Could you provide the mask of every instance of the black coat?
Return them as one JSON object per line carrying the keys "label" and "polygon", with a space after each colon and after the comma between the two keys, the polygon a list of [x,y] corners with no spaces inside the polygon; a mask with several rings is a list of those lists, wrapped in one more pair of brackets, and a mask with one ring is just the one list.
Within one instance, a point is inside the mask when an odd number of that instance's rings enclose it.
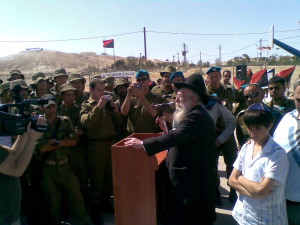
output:
{"label": "black coat", "polygon": [[205,110],[199,104],[187,114],[185,118],[176,129],[164,135],[147,139],[143,141],[143,143],[148,155],[153,155],[165,149],[169,149],[166,162],[169,173],[170,184],[170,207],[171,205],[169,220],[171,225],[192,225],[200,224],[207,225],[212,224],[215,219],[215,201],[216,179],[216,165],[215,161],[216,157],[215,142],[215,129],[214,122]]}

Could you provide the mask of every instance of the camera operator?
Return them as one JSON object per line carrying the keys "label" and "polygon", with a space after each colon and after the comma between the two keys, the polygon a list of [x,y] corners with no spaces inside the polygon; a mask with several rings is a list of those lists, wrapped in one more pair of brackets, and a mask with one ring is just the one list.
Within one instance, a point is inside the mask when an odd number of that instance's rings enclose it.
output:
{"label": "camera operator", "polygon": [[[21,187],[20,183],[19,178],[23,173],[27,167],[31,159],[36,141],[42,134],[42,133],[36,131],[31,128],[31,122],[27,126],[27,131],[23,135],[19,135],[15,143],[11,148],[1,145],[0,146],[0,187],[1,185],[0,194],[0,224],[10,225],[11,224],[15,225],[20,224],[19,220],[21,197]],[[36,125],[46,126],[46,121],[43,117],[39,117]]]}
{"label": "camera operator", "polygon": [[88,173],[90,180],[90,195],[91,210],[90,214],[95,224],[98,223],[102,220],[100,211],[112,212],[113,210],[109,202],[111,196],[113,191],[112,188],[112,176],[111,145],[115,143],[117,134],[116,127],[121,125],[122,121],[122,117],[116,104],[112,102],[112,96],[108,95],[104,95],[105,83],[101,80],[97,78],[93,78],[89,85],[90,89],[90,98],[82,104],[81,117],[81,122],[85,129],[85,133],[88,140],[87,150],[86,148],[87,157]]}
{"label": "camera operator", "polygon": [[160,97],[150,91],[149,86],[150,80],[148,71],[144,70],[141,70],[136,73],[137,84],[131,84],[128,89],[126,98],[121,108],[121,112],[123,116],[128,115],[128,128],[129,132],[136,133],[156,133],[160,132],[159,126],[155,123],[155,119],[157,115],[157,109],[151,106],[153,104],[157,104],[166,102]]}

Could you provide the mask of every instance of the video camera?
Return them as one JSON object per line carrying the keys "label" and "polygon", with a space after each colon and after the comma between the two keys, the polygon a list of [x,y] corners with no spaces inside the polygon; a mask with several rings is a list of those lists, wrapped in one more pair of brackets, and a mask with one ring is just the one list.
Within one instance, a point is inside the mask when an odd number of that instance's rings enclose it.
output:
{"label": "video camera", "polygon": [[[26,130],[26,128],[29,122],[31,122],[31,128],[39,132],[44,132],[48,130],[48,126],[44,126],[36,125],[38,118],[37,116],[33,116],[27,115],[24,112],[24,108],[25,108],[32,104],[33,105],[40,105],[47,104],[49,100],[47,99],[38,100],[36,99],[25,99],[27,100],[23,100],[21,103],[9,104],[0,104],[0,136],[9,136],[22,135]],[[16,107],[15,108],[19,109],[19,114],[14,114],[8,113],[8,109],[12,107]]]}
{"label": "video camera", "polygon": [[[37,125],[38,116],[32,116],[26,113],[26,109],[28,109],[30,105],[42,105],[47,104],[50,99],[25,99],[24,101],[20,94],[21,87],[19,85],[13,89],[12,88],[13,93],[13,97],[16,103],[6,104],[0,104],[0,136],[9,136],[22,135],[26,130],[28,123],[31,122],[31,128],[39,132],[45,132],[48,130],[48,126]],[[9,108],[11,108],[14,107],[18,109],[18,114],[9,113]]]}

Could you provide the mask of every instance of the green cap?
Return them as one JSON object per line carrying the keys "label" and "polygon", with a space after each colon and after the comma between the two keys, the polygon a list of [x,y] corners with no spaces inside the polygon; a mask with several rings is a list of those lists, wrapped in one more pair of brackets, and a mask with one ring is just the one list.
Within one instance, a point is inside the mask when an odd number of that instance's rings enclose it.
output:
{"label": "green cap", "polygon": [[77,89],[73,87],[70,83],[66,83],[66,84],[61,85],[59,92],[61,94],[66,91],[69,90],[79,91]]}
{"label": "green cap", "polygon": [[82,75],[78,74],[72,74],[68,77],[68,81],[71,82],[77,80],[83,80],[84,83],[86,81],[84,77]]}
{"label": "green cap", "polygon": [[98,79],[102,79],[102,76],[100,75],[95,75],[91,77],[91,80],[96,79],[94,78]]}
{"label": "green cap", "polygon": [[15,69],[11,71],[10,72],[7,80],[10,81],[12,81],[12,75],[17,74],[15,75],[19,75],[22,77],[20,78],[24,80],[24,75],[20,72],[22,71],[18,70]]}
{"label": "green cap", "polygon": [[20,85],[22,89],[26,89],[30,90],[30,88],[26,83],[25,81],[21,79],[19,79],[11,81],[10,86],[10,90],[11,90],[15,87],[19,85],[19,87]]}
{"label": "green cap", "polygon": [[176,72],[176,68],[172,66],[168,65],[170,66],[165,67],[163,71],[160,72],[160,74],[163,78],[164,74],[164,73],[168,73],[172,74]]}
{"label": "green cap", "polygon": [[116,92],[117,87],[121,85],[126,85],[124,86],[129,87],[129,84],[127,80],[123,78],[116,78],[114,82],[114,87],[113,91]]}
{"label": "green cap", "polygon": [[41,105],[44,107],[42,108],[47,108],[48,106],[52,104],[57,105],[56,102],[55,97],[51,94],[46,94],[42,96],[41,99],[48,99],[49,100],[47,104]]}
{"label": "green cap", "polygon": [[59,69],[58,69],[54,71],[53,79],[54,78],[60,76],[68,76],[65,69],[63,68]]}
{"label": "green cap", "polygon": [[114,82],[115,78],[111,76],[107,76],[109,77],[105,77],[103,80],[105,84],[105,86],[114,86]]}
{"label": "green cap", "polygon": [[3,83],[0,85],[0,95],[3,91],[8,90],[10,89],[10,85],[11,81],[7,81]]}

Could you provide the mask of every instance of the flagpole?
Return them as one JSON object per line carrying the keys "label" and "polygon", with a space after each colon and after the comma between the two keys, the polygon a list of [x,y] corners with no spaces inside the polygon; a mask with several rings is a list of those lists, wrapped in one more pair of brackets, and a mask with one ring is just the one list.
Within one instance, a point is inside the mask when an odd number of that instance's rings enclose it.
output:
{"label": "flagpole", "polygon": [[115,59],[115,55],[114,46],[113,48],[113,53],[114,67],[114,71],[116,71]]}

